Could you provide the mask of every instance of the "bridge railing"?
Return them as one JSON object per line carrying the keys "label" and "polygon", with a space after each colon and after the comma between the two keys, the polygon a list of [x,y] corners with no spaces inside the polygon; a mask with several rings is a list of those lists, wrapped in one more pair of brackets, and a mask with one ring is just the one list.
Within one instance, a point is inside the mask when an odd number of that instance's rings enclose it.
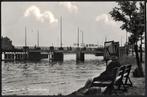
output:
{"label": "bridge railing", "polygon": [[[80,50],[85,51],[103,51],[103,48],[105,47],[100,46],[102,47],[94,48],[86,47],[82,48],[84,47],[80,48]],[[76,51],[77,49],[77,47],[63,47],[63,51]],[[42,51],[50,51],[51,49],[51,47],[40,47]],[[15,46],[15,49],[19,50],[23,50],[25,48],[22,46]],[[36,46],[29,46],[28,49],[33,50],[35,47]],[[61,48],[59,47],[53,47],[54,50],[57,51]]]}

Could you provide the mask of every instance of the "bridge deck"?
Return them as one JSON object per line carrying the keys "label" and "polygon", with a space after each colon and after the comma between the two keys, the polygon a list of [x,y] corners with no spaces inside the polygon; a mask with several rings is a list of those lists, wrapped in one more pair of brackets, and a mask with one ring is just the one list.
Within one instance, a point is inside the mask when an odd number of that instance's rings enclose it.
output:
{"label": "bridge deck", "polygon": [[[41,47],[40,49],[36,49],[33,47],[28,47],[30,48],[26,50],[28,52],[35,52],[48,53],[52,51],[56,52],[71,53],[75,53],[79,52],[80,49],[80,52],[87,53],[85,54],[90,54],[103,53],[104,50],[103,47],[97,48],[85,48],[83,51],[83,48],[79,48],[77,51],[77,48],[73,47],[71,48],[63,47],[63,50],[59,50],[60,48],[59,47],[55,47],[54,50],[52,50],[48,47]],[[7,50],[2,50],[2,52],[25,52],[25,50],[24,51],[23,47],[16,47],[15,49]]]}

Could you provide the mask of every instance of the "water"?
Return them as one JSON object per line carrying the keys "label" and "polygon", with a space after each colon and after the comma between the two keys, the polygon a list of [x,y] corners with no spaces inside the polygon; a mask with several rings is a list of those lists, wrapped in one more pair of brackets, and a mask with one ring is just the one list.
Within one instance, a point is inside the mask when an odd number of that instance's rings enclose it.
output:
{"label": "water", "polygon": [[62,63],[49,63],[47,59],[41,60],[42,61],[36,63],[32,62],[26,62],[28,63],[20,62],[8,62],[6,63],[2,62],[2,95],[56,95],[60,94],[65,95],[69,94],[80,88],[84,85],[88,78],[91,78],[98,75],[105,70],[105,64],[100,61],[104,58],[102,57],[97,57],[93,55],[86,55],[85,58],[85,62],[83,63],[76,64],[75,57],[75,55],[65,55],[64,58],[64,62]]}

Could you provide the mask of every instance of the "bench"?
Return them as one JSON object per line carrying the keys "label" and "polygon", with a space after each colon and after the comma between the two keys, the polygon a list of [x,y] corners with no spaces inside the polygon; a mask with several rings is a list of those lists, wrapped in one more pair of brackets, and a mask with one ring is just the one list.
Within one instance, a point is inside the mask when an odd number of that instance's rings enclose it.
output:
{"label": "bench", "polygon": [[[121,90],[127,91],[127,87],[125,86],[129,85],[132,86],[132,83],[129,76],[131,68],[131,65],[123,65],[123,66],[116,68],[115,68],[112,70],[114,74],[113,80],[109,81],[96,81],[92,83],[92,88],[93,86],[100,87],[106,87],[105,91],[101,94],[113,94],[111,93],[115,90]],[[128,80],[130,82],[128,85]],[[114,88],[115,87],[117,88]],[[121,88],[122,86],[122,89]]]}
{"label": "bench", "polygon": [[[117,89],[113,89],[113,90],[117,90],[115,91],[114,92],[115,94],[118,89],[119,90],[127,91],[128,86],[131,86],[132,88],[133,84],[131,80],[129,74],[130,76],[130,73],[132,65],[126,64],[128,65],[124,65],[124,69],[123,74],[121,80],[120,78],[121,83],[115,84],[113,84],[119,87]],[[121,86],[123,86],[122,90],[121,87]],[[116,83],[117,83],[117,82],[116,81]]]}
{"label": "bench", "polygon": [[[126,91],[127,91],[127,86],[131,86],[132,88],[133,84],[131,80],[129,74],[130,76],[130,73],[132,65],[126,64],[128,65],[124,65],[124,70],[122,76],[121,80],[120,78],[121,82],[122,83],[115,84],[119,87],[116,89],[120,90],[121,86],[123,86],[123,90]],[[117,83],[117,82],[116,81],[116,83]]]}
{"label": "bench", "polygon": [[131,86],[132,88],[133,84],[129,76],[130,74],[131,69],[132,65],[125,65],[124,78],[125,83],[124,81],[125,86]]}

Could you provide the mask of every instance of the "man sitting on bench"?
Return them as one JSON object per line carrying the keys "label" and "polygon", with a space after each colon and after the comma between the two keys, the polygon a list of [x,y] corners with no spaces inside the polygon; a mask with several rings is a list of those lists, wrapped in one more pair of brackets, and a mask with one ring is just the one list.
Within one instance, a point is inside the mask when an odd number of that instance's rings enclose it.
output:
{"label": "man sitting on bench", "polygon": [[86,88],[90,88],[90,87],[94,86],[94,82],[97,81],[110,81],[114,79],[112,78],[116,75],[113,73],[113,69],[121,66],[121,65],[118,61],[118,57],[114,56],[112,56],[110,60],[112,61],[110,62],[109,62],[107,67],[105,71],[100,74],[99,76],[94,78],[87,81],[84,87]]}
{"label": "man sitting on bench", "polygon": [[99,75],[99,76],[94,78],[93,81],[93,82],[96,81],[108,81],[113,79],[114,74],[112,73],[114,68],[120,67],[121,66],[119,62],[118,63],[118,58],[116,56],[112,56],[111,59],[112,60],[108,65],[106,68],[106,70]]}

